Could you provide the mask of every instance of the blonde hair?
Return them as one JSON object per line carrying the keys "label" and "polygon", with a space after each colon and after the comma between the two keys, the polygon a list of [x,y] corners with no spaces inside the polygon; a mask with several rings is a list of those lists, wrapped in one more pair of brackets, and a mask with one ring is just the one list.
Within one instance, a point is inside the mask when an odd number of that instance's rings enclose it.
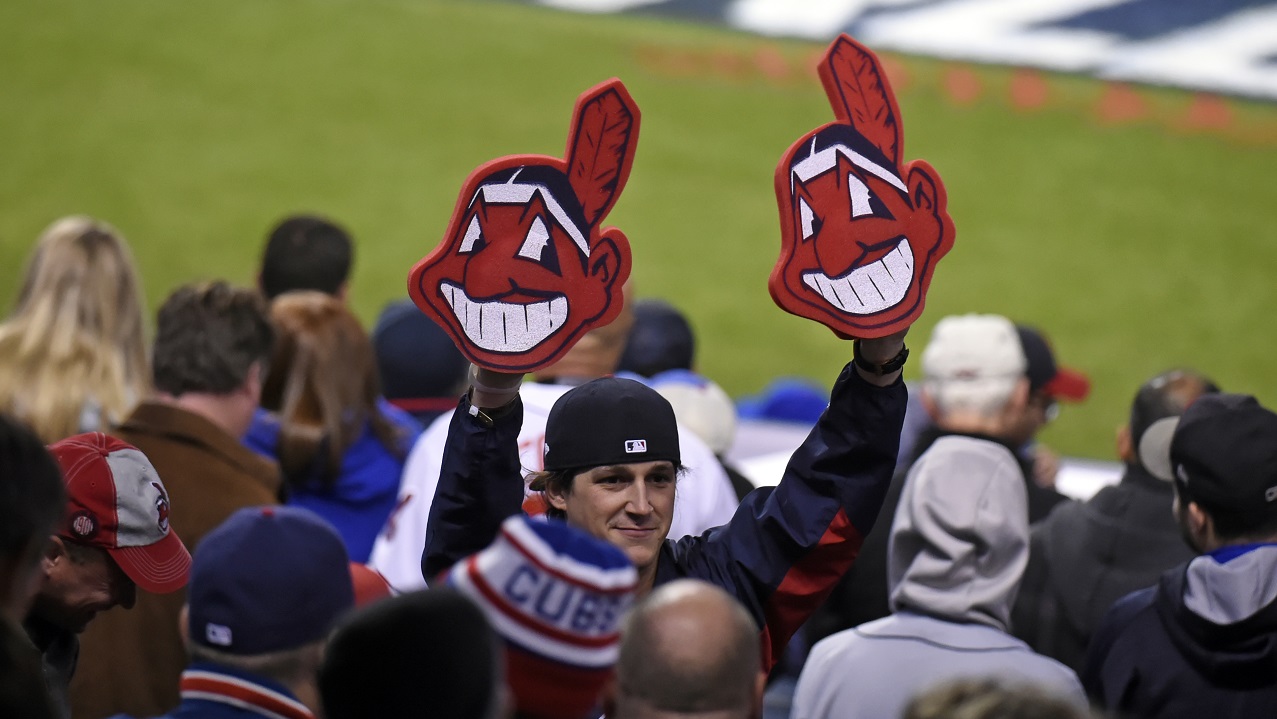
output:
{"label": "blonde hair", "polygon": [[128,245],[113,227],[88,217],[74,216],[57,220],[42,233],[28,264],[13,313],[0,328],[0,406],[26,421],[47,444],[84,430],[96,429],[122,419],[149,390],[149,376],[140,285]]}

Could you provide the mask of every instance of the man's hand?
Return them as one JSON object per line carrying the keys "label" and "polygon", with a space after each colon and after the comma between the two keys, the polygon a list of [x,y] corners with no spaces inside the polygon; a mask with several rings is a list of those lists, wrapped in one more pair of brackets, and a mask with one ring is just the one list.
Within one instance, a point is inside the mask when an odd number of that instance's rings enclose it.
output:
{"label": "man's hand", "polygon": [[[881,338],[860,340],[860,348],[861,356],[867,361],[876,365],[884,364],[895,358],[904,347],[904,339],[908,331],[907,329]],[[861,377],[872,384],[885,387],[893,384],[901,373],[901,369],[885,375],[878,375],[867,372],[860,367],[856,366],[857,371]]]}
{"label": "man's hand", "polygon": [[523,373],[505,373],[472,365],[471,376],[471,404],[481,409],[495,409],[510,403],[517,396],[523,377]]}

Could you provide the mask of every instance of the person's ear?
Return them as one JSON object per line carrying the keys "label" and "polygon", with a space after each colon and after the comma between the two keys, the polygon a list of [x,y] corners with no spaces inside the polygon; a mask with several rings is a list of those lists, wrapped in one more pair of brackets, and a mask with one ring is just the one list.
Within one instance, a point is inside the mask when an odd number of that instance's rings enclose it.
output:
{"label": "person's ear", "polygon": [[751,719],[761,719],[764,715],[764,708],[765,704],[764,699],[768,675],[764,672],[760,671],[756,678],[752,701],[752,706],[750,715]]}
{"label": "person's ear", "polygon": [[252,363],[246,373],[244,382],[241,387],[241,391],[247,394],[253,401],[255,405],[260,403],[264,380],[264,363],[260,360]]}
{"label": "person's ear", "polygon": [[1030,385],[1027,377],[1020,377],[1017,381],[1015,386],[1012,392],[1007,406],[1009,410],[1013,410],[1017,414],[1027,408],[1030,396]]}
{"label": "person's ear", "polygon": [[63,540],[59,537],[55,535],[50,537],[41,559],[42,571],[47,575],[55,566],[68,560],[68,552]]}
{"label": "person's ear", "polygon": [[1208,549],[1214,546],[1215,534],[1212,517],[1196,502],[1191,501],[1186,504],[1185,513],[1187,525],[1198,545]]}
{"label": "person's ear", "polygon": [[179,611],[178,626],[179,634],[182,646],[189,651],[190,645],[189,612],[189,605],[184,603]]}
{"label": "person's ear", "polygon": [[1127,463],[1135,463],[1137,459],[1133,446],[1129,424],[1124,424],[1117,429],[1116,434],[1116,451],[1118,458]]}
{"label": "person's ear", "polygon": [[[567,493],[563,487],[557,486],[553,483],[548,483],[543,493],[544,497],[550,506],[562,512],[566,512],[567,502]],[[574,481],[574,479],[568,481]]]}
{"label": "person's ear", "polygon": [[920,399],[923,407],[927,414],[933,422],[937,421],[939,417],[939,409],[938,405],[934,399],[924,386],[920,395]]}

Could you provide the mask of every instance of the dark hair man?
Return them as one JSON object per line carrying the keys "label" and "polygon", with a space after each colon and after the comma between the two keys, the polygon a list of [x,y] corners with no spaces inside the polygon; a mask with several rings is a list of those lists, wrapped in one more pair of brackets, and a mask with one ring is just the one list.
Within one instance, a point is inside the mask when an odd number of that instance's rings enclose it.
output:
{"label": "dark hair man", "polygon": [[341,227],[326,219],[311,215],[294,215],[284,219],[270,232],[263,253],[258,279],[259,288],[268,300],[291,290],[317,290],[345,300],[353,259],[353,243],[349,234]]}
{"label": "dark hair man", "polygon": [[755,719],[762,716],[762,698],[766,675],[761,672],[755,623],[743,606],[719,587],[697,580],[678,580],[657,588],[628,614],[623,625],[614,696],[605,715],[619,719],[647,719],[710,716],[720,719]]}
{"label": "dark hair man", "polygon": [[26,615],[32,598],[41,584],[41,558],[56,524],[63,514],[66,500],[61,470],[34,432],[15,418],[0,413],[0,716],[24,716],[35,719],[55,716],[43,678],[40,653],[31,644],[20,624]]}
{"label": "dark hair man", "polygon": [[[1029,562],[1012,615],[1013,632],[1037,651],[1080,671],[1091,636],[1108,608],[1124,595],[1154,583],[1162,572],[1193,557],[1193,551],[1183,542],[1179,527],[1170,510],[1173,502],[1172,475],[1165,443],[1174,425],[1159,421],[1179,416],[1204,393],[1219,391],[1212,381],[1193,371],[1177,369],[1162,373],[1142,384],[1134,397],[1128,421],[1117,432],[1117,450],[1126,467],[1119,484],[1103,488],[1088,501],[1063,503],[1032,529]],[[1161,445],[1162,457],[1147,457],[1139,450]]]}
{"label": "dark hair man", "polygon": [[326,719],[363,719],[367,717],[393,717],[397,719],[499,719],[507,715],[509,704],[503,679],[502,655],[497,636],[484,614],[474,603],[451,588],[442,587],[390,597],[353,613],[334,631],[318,675],[318,684]]}
{"label": "dark hair man", "polygon": [[[171,523],[194,551],[205,535],[239,508],[278,502],[280,479],[278,468],[240,443],[258,404],[273,337],[264,302],[257,292],[218,281],[184,286],[174,291],[159,309],[153,353],[155,396],[139,404],[114,433],[142,450],[164,478],[172,499]],[[177,628],[183,597],[141,596],[133,612],[111,612],[100,618],[82,638],[80,669],[71,691],[76,716],[100,717],[122,712],[148,717],[171,709],[178,701],[178,678],[188,659]]]}
{"label": "dark hair man", "polygon": [[1164,573],[1157,585],[1127,595],[1108,612],[1094,637],[1082,679],[1093,700],[1116,713],[1145,717],[1277,717],[1277,416],[1248,395],[1206,394],[1187,408],[1170,437],[1169,454],[1175,489],[1174,511],[1188,543],[1201,555]]}

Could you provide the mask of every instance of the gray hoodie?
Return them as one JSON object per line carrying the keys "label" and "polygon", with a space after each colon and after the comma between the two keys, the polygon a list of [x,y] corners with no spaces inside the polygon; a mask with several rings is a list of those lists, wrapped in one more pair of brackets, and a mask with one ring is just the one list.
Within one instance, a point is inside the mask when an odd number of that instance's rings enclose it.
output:
{"label": "gray hoodie", "polygon": [[1015,458],[1007,448],[994,442],[961,436],[942,437],[916,462],[906,481],[891,530],[888,558],[888,586],[893,615],[828,637],[813,648],[795,691],[793,719],[897,717],[914,694],[947,679],[994,676],[1015,683],[1034,683],[1084,708],[1087,702],[1074,672],[1056,661],[1033,653],[1025,644],[1006,633],[1012,602],[1027,560],[1029,535],[1024,482]]}

